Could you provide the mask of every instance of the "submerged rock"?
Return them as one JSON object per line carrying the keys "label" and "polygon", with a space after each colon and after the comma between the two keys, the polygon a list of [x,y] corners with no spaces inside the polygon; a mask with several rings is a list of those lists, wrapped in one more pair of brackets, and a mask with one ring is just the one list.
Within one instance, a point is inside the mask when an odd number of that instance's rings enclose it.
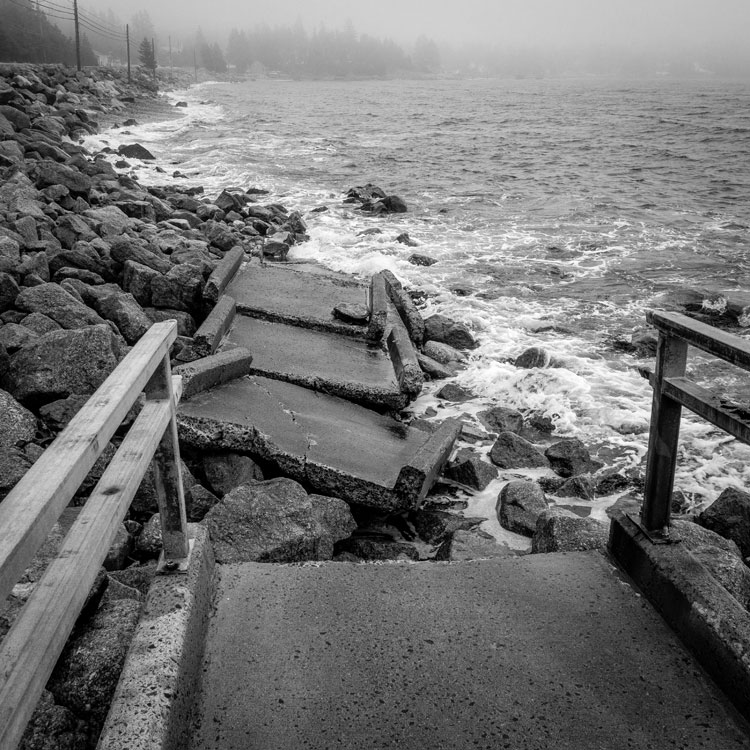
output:
{"label": "submerged rock", "polygon": [[438,342],[449,345],[455,349],[471,349],[476,348],[477,344],[473,336],[465,324],[455,321],[441,314],[434,314],[425,320],[425,340]]}
{"label": "submerged rock", "polygon": [[547,468],[549,464],[548,460],[537,450],[533,444],[513,432],[501,432],[492,447],[489,455],[492,462],[497,466],[504,469],[527,468]]}
{"label": "submerged rock", "polygon": [[601,468],[602,464],[592,459],[588,451],[582,442],[576,438],[559,441],[546,449],[545,454],[554,471],[559,475],[566,478],[585,473],[592,473]]}

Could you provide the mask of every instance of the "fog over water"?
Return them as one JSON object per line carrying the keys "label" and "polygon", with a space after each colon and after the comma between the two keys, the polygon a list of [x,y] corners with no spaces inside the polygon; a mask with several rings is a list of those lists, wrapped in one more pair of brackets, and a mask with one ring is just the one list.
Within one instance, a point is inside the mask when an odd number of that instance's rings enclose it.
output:
{"label": "fog over water", "polygon": [[573,0],[464,0],[460,3],[447,0],[433,0],[428,5],[421,0],[381,0],[377,3],[352,3],[347,0],[277,0],[272,3],[249,3],[244,0],[213,0],[209,5],[202,0],[161,0],[157,3],[140,0],[119,0],[108,4],[120,17],[127,17],[139,10],[147,10],[159,32],[192,33],[199,27],[208,34],[227,33],[232,27],[245,28],[261,24],[290,26],[300,21],[308,31],[323,25],[338,28],[350,21],[358,32],[391,38],[400,43],[408,43],[423,33],[439,42],[497,44],[517,48],[567,49],[578,46],[627,47],[633,50],[663,46],[669,49],[723,47],[729,50],[741,50],[745,45],[750,22],[750,2],[745,0]]}

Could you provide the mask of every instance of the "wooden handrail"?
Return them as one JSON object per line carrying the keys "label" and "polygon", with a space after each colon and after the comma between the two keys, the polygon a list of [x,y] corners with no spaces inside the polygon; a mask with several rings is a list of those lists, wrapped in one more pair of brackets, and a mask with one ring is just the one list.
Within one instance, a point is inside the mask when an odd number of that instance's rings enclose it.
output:
{"label": "wooden handrail", "polygon": [[677,313],[652,312],[646,317],[659,331],[655,372],[643,372],[653,387],[652,412],[649,439],[644,497],[641,513],[641,526],[656,539],[668,538],[671,498],[673,489],[682,406],[690,410],[745,443],[750,443],[750,422],[736,407],[686,378],[688,346],[693,346],[743,369],[750,370],[750,342]]}
{"label": "wooden handrail", "polygon": [[147,400],[64,541],[57,558],[51,562],[0,646],[0,748],[15,748],[72,629],[111,544],[152,459],[160,513],[165,529],[165,556],[183,562],[189,552],[176,429],[176,406],[181,394],[181,379],[170,375],[169,349],[176,336],[176,322],[154,324],[0,505],[0,580],[4,599],[36,553],[66,505],[142,391],[146,391]]}

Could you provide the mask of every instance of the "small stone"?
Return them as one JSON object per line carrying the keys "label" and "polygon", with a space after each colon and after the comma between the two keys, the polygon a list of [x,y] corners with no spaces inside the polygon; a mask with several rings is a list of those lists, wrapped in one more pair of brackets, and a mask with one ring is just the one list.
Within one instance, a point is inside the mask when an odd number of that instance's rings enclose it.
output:
{"label": "small stone", "polygon": [[585,473],[592,473],[601,468],[601,464],[591,458],[589,452],[580,440],[574,438],[555,443],[545,450],[545,454],[555,472],[559,475],[566,478]]}
{"label": "small stone", "polygon": [[439,547],[434,559],[439,561],[446,560],[453,562],[462,562],[472,560],[513,557],[518,554],[505,544],[501,544],[490,534],[478,528],[468,530],[457,530]]}
{"label": "small stone", "polygon": [[369,321],[369,313],[368,309],[365,305],[347,304],[338,304],[333,309],[333,313],[334,317],[345,322],[356,325],[367,325]]}
{"label": "small stone", "polygon": [[454,383],[447,383],[436,393],[436,397],[442,400],[450,401],[460,403],[468,401],[475,397],[473,393]]}
{"label": "small stone", "polygon": [[142,160],[154,160],[155,158],[153,154],[140,144],[137,143],[133,144],[124,144],[118,147],[117,151],[121,155],[127,158],[136,158]]}
{"label": "small stone", "polygon": [[523,427],[524,422],[523,417],[519,411],[509,408],[501,406],[497,406],[492,408],[478,413],[477,416],[480,422],[489,430],[497,433],[504,432],[511,432],[519,434]]}
{"label": "small stone", "polygon": [[215,494],[222,497],[236,488],[244,484],[258,482],[264,479],[262,471],[258,465],[249,457],[235,453],[223,453],[221,454],[207,454],[203,456],[203,467],[207,482]]}
{"label": "small stone", "polygon": [[396,238],[396,242],[403,244],[410,247],[416,247],[420,244],[415,241],[410,237],[408,233],[405,232],[400,234]]}
{"label": "small stone", "polygon": [[531,347],[525,351],[514,360],[514,365],[519,368],[529,369],[536,368],[545,368],[550,366],[552,358],[549,352],[542,348],[538,347]]}
{"label": "small stone", "polygon": [[422,266],[430,266],[438,263],[438,260],[427,255],[414,253],[406,260],[413,265]]}
{"label": "small stone", "polygon": [[532,553],[538,553],[580,551],[599,549],[605,548],[608,542],[609,530],[609,525],[590,518],[583,518],[569,511],[554,507],[541,513],[538,519],[532,538]]}

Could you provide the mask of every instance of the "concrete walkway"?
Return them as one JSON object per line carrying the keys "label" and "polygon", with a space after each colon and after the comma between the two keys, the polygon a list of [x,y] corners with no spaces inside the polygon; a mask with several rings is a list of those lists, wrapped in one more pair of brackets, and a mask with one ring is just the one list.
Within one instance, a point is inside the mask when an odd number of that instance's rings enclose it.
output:
{"label": "concrete walkway", "polygon": [[518,750],[638,750],[670,748],[727,750],[750,747],[747,727],[648,603],[621,579],[601,552],[538,555],[461,563],[367,564],[329,563],[285,566],[254,564],[221,566],[216,608],[207,640],[202,689],[195,712],[192,750],[331,750],[508,748]]}

